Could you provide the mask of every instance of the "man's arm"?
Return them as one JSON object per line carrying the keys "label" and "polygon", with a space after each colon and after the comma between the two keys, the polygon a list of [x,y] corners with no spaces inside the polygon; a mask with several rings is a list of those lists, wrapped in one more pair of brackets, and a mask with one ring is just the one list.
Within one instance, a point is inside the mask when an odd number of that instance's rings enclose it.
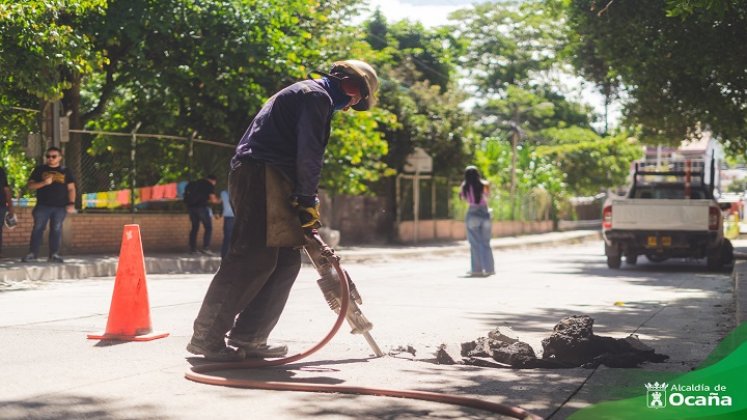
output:
{"label": "man's arm", "polygon": [[68,204],[66,205],[66,209],[68,213],[71,213],[75,211],[76,189],[75,182],[71,182],[67,184],[68,200]]}
{"label": "man's arm", "polygon": [[6,198],[8,212],[11,214],[15,213],[14,212],[13,207],[13,199],[12,197],[10,188],[8,186],[4,186],[3,188],[4,190],[4,194]]}
{"label": "man's arm", "polygon": [[27,184],[27,186],[30,190],[35,191],[49,185],[53,182],[53,177],[50,175],[45,176],[41,181],[37,181],[33,179],[33,175],[32,173],[32,178],[30,178]]}
{"label": "man's arm", "polygon": [[297,132],[298,131],[296,165],[296,184],[294,194],[309,197],[316,195],[321,173],[329,128],[328,124],[332,107],[329,97],[319,94],[313,94],[305,99],[298,121]]}

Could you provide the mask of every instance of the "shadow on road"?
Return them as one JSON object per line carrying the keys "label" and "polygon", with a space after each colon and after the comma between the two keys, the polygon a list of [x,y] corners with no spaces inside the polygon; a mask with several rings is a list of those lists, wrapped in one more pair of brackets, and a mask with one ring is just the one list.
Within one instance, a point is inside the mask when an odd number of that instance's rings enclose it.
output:
{"label": "shadow on road", "polygon": [[125,402],[117,400],[101,398],[95,398],[70,394],[58,394],[51,396],[46,396],[36,399],[30,399],[18,401],[0,401],[0,417],[10,420],[31,419],[59,420],[82,419],[95,419],[108,420],[130,418],[168,418],[168,415],[155,406],[149,405],[127,406]]}

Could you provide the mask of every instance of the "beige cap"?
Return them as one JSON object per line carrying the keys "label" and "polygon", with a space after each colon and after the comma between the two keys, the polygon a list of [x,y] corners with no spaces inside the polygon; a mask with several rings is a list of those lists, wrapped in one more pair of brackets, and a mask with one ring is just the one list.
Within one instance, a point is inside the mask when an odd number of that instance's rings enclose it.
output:
{"label": "beige cap", "polygon": [[355,105],[352,108],[358,111],[364,111],[373,107],[376,102],[376,95],[379,83],[377,74],[373,67],[363,61],[357,60],[345,60],[333,63],[330,73],[333,74],[341,72],[357,78],[363,82],[366,92],[362,92],[363,98]]}

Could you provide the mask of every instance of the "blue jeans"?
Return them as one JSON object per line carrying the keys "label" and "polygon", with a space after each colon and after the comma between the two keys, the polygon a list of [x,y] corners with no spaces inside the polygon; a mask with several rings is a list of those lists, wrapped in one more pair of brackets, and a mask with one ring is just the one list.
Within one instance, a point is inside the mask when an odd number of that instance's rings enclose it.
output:
{"label": "blue jeans", "polygon": [[31,234],[30,253],[38,257],[42,241],[44,231],[49,223],[50,228],[49,235],[49,248],[50,256],[58,254],[61,246],[62,232],[63,222],[67,214],[66,208],[42,205],[38,205],[33,208],[32,214],[34,222]]}
{"label": "blue jeans", "polygon": [[191,252],[197,250],[196,242],[197,244],[197,237],[200,223],[202,223],[204,227],[203,245],[203,249],[208,249],[211,243],[212,227],[212,221],[208,207],[189,207],[188,211],[191,223],[191,230],[189,236],[189,244]]}
{"label": "blue jeans", "polygon": [[221,257],[225,257],[228,251],[230,245],[232,232],[234,224],[234,217],[223,217],[223,240],[221,250]]}
{"label": "blue jeans", "polygon": [[468,210],[465,221],[467,233],[467,238],[471,248],[471,272],[476,273],[495,273],[494,260],[490,241],[492,234],[492,225],[489,212],[486,207],[475,207]]}

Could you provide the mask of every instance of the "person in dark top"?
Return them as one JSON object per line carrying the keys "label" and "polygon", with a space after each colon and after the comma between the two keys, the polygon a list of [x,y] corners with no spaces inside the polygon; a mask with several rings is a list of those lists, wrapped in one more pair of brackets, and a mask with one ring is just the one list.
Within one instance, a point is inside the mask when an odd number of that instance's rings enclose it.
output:
{"label": "person in dark top", "polygon": [[0,258],[2,258],[3,231],[3,227],[6,215],[11,216],[14,214],[13,208],[12,197],[6,173],[4,169],[0,166]]}
{"label": "person in dark top", "polygon": [[356,60],[334,62],[329,74],[318,72],[323,78],[300,81],[281,90],[269,99],[254,118],[237,146],[229,175],[229,194],[235,215],[233,232],[228,251],[210,285],[194,324],[194,332],[186,351],[213,361],[235,361],[250,357],[281,357],[287,353],[287,346],[267,344],[268,336],[278,321],[301,265],[300,249],[305,243],[304,230],[321,227],[317,192],[325,150],[330,134],[331,120],[335,111],[352,108],[359,111],[368,110],[374,105],[379,82],[375,71],[368,63]]}
{"label": "person in dark top", "polygon": [[[185,189],[184,200],[187,207],[191,223],[191,229],[189,235],[189,241],[190,253],[195,254],[200,253],[208,255],[214,255],[209,249],[211,243],[212,229],[212,223],[211,212],[209,204],[215,204],[220,203],[215,191],[215,186],[217,179],[215,175],[209,175],[205,178],[190,182]],[[204,227],[203,245],[201,249],[197,250],[197,237],[200,224]]]}
{"label": "person in dark top", "polygon": [[49,262],[63,263],[64,261],[59,254],[62,236],[62,226],[67,213],[73,213],[75,209],[76,190],[75,181],[70,170],[61,165],[62,151],[56,147],[49,147],[45,154],[46,163],[35,167],[30,176],[27,185],[29,189],[36,192],[37,202],[32,212],[34,222],[31,234],[29,253],[22,259],[23,263],[36,261],[42,241],[42,237],[48,223],[50,228],[49,235]]}

